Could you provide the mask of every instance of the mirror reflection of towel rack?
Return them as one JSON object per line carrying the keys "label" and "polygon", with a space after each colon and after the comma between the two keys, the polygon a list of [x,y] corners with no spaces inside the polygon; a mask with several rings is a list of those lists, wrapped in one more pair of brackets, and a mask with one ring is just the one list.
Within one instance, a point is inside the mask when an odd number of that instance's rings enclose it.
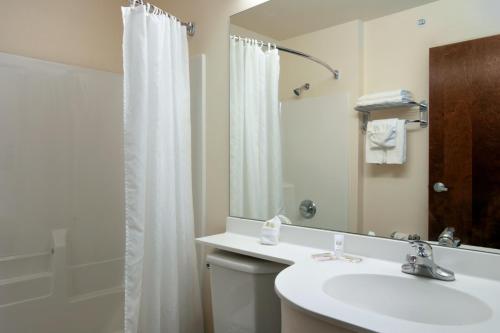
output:
{"label": "mirror reflection of towel rack", "polygon": [[361,128],[363,133],[366,133],[367,124],[370,119],[371,111],[378,111],[390,109],[419,107],[420,119],[414,120],[406,120],[406,124],[413,123],[419,123],[421,128],[426,128],[428,125],[428,105],[426,101],[417,102],[413,101],[408,102],[385,104],[378,104],[363,106],[356,106],[355,110],[362,113],[362,123]]}

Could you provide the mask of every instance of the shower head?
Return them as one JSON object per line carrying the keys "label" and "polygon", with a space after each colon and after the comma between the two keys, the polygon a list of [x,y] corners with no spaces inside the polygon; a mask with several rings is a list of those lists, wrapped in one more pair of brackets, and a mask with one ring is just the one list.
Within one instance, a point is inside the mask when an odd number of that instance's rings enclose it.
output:
{"label": "shower head", "polygon": [[296,96],[300,96],[303,90],[308,90],[310,89],[310,85],[309,83],[305,83],[305,84],[299,87],[294,89],[293,91]]}

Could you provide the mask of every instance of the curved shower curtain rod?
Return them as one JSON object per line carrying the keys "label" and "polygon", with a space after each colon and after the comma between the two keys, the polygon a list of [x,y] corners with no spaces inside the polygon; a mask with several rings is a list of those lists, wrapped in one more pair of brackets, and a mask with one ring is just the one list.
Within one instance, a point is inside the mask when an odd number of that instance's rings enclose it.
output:
{"label": "curved shower curtain rod", "polygon": [[312,56],[308,54],[295,50],[277,45],[276,48],[281,51],[300,56],[310,60],[317,63],[321,65],[330,71],[333,75],[334,79],[338,80],[340,78],[340,74],[339,70],[334,69],[328,64],[319,59]]}
{"label": "curved shower curtain rod", "polygon": [[[340,78],[340,74],[339,70],[333,69],[330,65],[323,61],[317,58],[303,52],[288,48],[277,45],[270,43],[273,44],[278,50],[299,56],[308,59],[321,65],[326,68],[326,69],[332,73],[334,79],[338,80]],[[236,39],[242,40],[246,38],[245,37],[235,36],[230,36]],[[268,42],[258,41],[263,44],[261,45],[269,44]]]}

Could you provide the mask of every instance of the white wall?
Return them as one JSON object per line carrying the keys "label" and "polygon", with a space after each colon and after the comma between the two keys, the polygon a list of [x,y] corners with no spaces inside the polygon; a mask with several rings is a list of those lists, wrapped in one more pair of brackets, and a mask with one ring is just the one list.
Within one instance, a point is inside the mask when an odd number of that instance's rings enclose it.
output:
{"label": "white wall", "polygon": [[[402,88],[410,89],[418,99],[428,99],[429,79],[429,65],[428,54],[431,47],[492,35],[500,33],[500,2],[496,0],[443,0],[370,21],[365,23],[364,29],[365,41],[365,72],[364,89],[366,93]],[[363,212],[363,233],[373,229],[378,235],[387,236],[392,231],[420,234],[427,238],[428,204],[428,130],[422,129],[409,130],[407,163],[402,166],[381,166],[364,164],[363,183],[364,193],[361,208]],[[389,113],[383,112],[374,117],[389,117],[393,116],[414,118],[418,116],[417,112],[410,112],[406,115],[401,112]],[[424,26],[416,26],[416,20],[420,18],[425,18],[428,23]],[[408,128],[419,128],[412,126]]]}

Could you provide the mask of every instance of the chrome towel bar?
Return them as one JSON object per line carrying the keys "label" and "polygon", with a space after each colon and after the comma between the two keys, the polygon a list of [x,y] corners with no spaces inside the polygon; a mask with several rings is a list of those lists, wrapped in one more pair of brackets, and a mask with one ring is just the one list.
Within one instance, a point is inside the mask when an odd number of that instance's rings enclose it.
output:
{"label": "chrome towel bar", "polygon": [[364,106],[356,106],[355,110],[362,113],[362,123],[361,128],[363,133],[366,133],[367,124],[370,119],[371,112],[392,109],[405,108],[409,108],[418,107],[419,109],[420,118],[416,120],[406,120],[406,124],[415,123],[420,123],[420,128],[424,128],[428,127],[428,103],[425,101],[418,102],[412,101],[397,103],[385,104],[376,104]]}

